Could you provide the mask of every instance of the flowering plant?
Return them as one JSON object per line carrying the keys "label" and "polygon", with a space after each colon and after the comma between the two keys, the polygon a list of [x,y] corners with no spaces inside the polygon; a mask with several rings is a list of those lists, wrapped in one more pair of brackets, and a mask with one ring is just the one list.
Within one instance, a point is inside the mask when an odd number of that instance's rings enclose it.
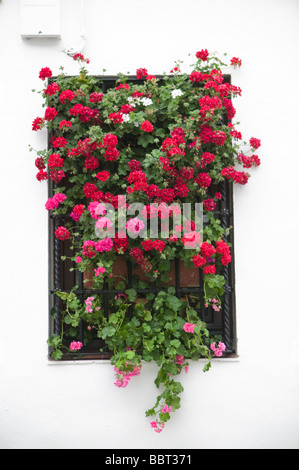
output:
{"label": "flowering plant", "polygon": [[[182,73],[178,62],[168,75],[157,77],[149,74],[145,68],[139,68],[134,77],[122,75],[103,93],[101,79],[88,74],[86,66],[90,61],[80,54],[73,56],[79,64],[78,76],[68,77],[63,71],[54,79],[49,67],[42,68],[38,77],[43,81],[44,115],[33,120],[32,127],[34,131],[47,127],[50,140],[50,149],[38,151],[35,161],[38,181],[49,181],[55,190],[44,206],[57,219],[65,222],[55,227],[55,237],[59,243],[70,243],[72,270],[84,276],[86,291],[83,299],[78,293],[78,285],[70,291],[55,291],[63,303],[60,334],[52,334],[48,340],[53,360],[61,360],[64,351],[78,355],[95,335],[111,352],[111,361],[115,371],[115,385],[121,388],[127,386],[132,377],[140,374],[143,361],[155,361],[159,368],[155,384],[162,391],[153,407],[146,412],[155,431],[161,432],[172,413],[180,407],[181,383],[175,380],[182,370],[188,371],[190,361],[205,357],[204,371],[209,370],[212,357],[221,357],[226,349],[221,337],[211,337],[206,325],[199,316],[199,309],[210,306],[220,312],[225,282],[221,269],[231,262],[231,248],[226,239],[229,229],[221,226],[214,210],[222,196],[216,186],[224,180],[245,185],[250,175],[244,170],[261,164],[255,151],[260,145],[260,139],[251,138],[248,145],[232,122],[236,112],[232,99],[241,94],[241,89],[225,80],[221,68],[226,64],[206,50],[198,51],[190,73]],[[196,294],[179,296],[169,279],[173,261],[180,258],[188,268],[198,268],[202,271],[204,295],[203,300]],[[131,263],[137,274],[130,279],[117,269],[117,261],[125,259]],[[202,218],[194,206],[187,214],[182,209],[183,204],[191,205],[197,201]],[[118,293],[108,299],[102,294],[104,287]],[[230,64],[235,67],[241,66],[241,60],[233,57]],[[83,343],[78,331],[83,323],[84,328]],[[149,288],[153,283],[157,289],[151,292]]]}

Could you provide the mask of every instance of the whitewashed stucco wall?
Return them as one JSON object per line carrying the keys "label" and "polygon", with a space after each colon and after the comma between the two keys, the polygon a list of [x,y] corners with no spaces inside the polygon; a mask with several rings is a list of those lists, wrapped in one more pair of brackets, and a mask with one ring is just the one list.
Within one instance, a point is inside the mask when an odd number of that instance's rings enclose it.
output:
{"label": "whitewashed stucco wall", "polygon": [[61,0],[62,39],[21,40],[19,22],[20,0],[1,0],[0,5],[0,124],[1,146],[0,195],[1,212],[0,381],[0,447],[4,449],[54,449],[58,448],[121,449],[299,448],[299,375],[298,246],[298,142],[299,2],[295,0],[187,0],[183,1],[171,0],[117,0],[110,2],[87,0],[83,1],[86,38],[83,54],[91,59],[90,73],[100,73],[104,67],[108,74],[134,72],[139,67],[146,67],[152,75],[169,71],[177,59],[184,60],[184,66],[190,63],[189,55],[203,48],[242,58],[243,68],[232,72],[233,83],[243,89],[242,97],[236,100],[237,115],[244,138],[257,137],[262,140],[260,169],[254,170],[248,185],[235,190],[235,220],[238,359],[215,362],[208,375],[201,372],[202,364],[194,364],[182,379],[185,390],[182,397],[182,406],[161,434],[154,434],[143,414],[156,400],[155,367],[149,364],[127,389],[120,390],[113,386],[113,371],[109,363],[84,363],[50,364],[47,359],[48,309],[48,291],[47,214],[44,207],[47,196],[46,186],[35,181],[34,155],[28,152],[29,143],[38,150],[45,147],[46,135],[43,131],[37,134],[31,131],[32,119],[41,114],[41,99],[31,89],[41,89],[38,71],[46,65],[57,74],[61,64],[69,74],[77,71],[76,64],[62,51],[65,46],[80,47],[81,18],[81,0]]}

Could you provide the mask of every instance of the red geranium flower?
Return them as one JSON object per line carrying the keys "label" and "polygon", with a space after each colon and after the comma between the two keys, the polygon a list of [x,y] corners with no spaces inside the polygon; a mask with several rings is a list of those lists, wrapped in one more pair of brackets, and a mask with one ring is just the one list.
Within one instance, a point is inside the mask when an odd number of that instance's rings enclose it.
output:
{"label": "red geranium flower", "polygon": [[69,239],[71,234],[64,226],[60,226],[55,232],[56,238],[60,240],[64,240]]}
{"label": "red geranium flower", "polygon": [[45,80],[45,78],[50,78],[52,75],[52,71],[47,67],[45,67],[41,69],[39,73],[39,78],[42,78],[40,79]]}
{"label": "red geranium flower", "polygon": [[152,132],[153,130],[154,129],[152,124],[148,121],[144,121],[141,125],[141,129],[146,132]]}
{"label": "red geranium flower", "polygon": [[196,57],[202,59],[200,60],[206,61],[209,55],[209,53],[206,48],[205,50],[198,51],[196,54]]}

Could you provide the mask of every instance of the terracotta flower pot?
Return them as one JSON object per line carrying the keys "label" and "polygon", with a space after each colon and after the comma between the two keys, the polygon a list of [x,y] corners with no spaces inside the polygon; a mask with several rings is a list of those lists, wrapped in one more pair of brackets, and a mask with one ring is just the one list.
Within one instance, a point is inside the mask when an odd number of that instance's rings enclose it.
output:
{"label": "terracotta flower pot", "polygon": [[[179,260],[180,280],[180,287],[194,287],[199,286],[199,268],[187,268],[184,264],[184,260]],[[126,260],[121,256],[117,256],[113,265],[112,274],[119,277],[126,278],[128,274],[127,265]],[[132,270],[132,274],[138,276],[140,280],[147,282],[150,281],[146,274],[139,265],[134,265]],[[94,274],[93,267],[84,272],[84,280],[89,280],[84,283],[86,289],[92,289],[93,285],[92,278]],[[172,262],[171,270],[169,273],[169,281],[165,284],[168,286],[175,286],[175,264],[176,263]]]}

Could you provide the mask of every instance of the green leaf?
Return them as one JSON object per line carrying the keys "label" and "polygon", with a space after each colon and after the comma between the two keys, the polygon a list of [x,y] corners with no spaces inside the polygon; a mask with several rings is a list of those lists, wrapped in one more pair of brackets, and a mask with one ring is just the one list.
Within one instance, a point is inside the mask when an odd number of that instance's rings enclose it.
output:
{"label": "green leaf", "polygon": [[145,311],[144,320],[146,321],[150,321],[152,320],[152,316],[150,311]]}
{"label": "green leaf", "polygon": [[207,372],[211,367],[211,363],[209,362],[204,366],[203,371],[203,372]]}
{"label": "green leaf", "polygon": [[134,302],[135,298],[136,300],[137,294],[137,293],[135,289],[131,288],[132,289],[128,289],[125,291],[128,296],[128,298],[130,302]]}
{"label": "green leaf", "polygon": [[61,359],[63,355],[62,351],[58,349],[56,349],[56,350],[52,352],[51,357],[55,360],[61,360]]}
{"label": "green leaf", "polygon": [[171,340],[170,343],[170,344],[176,348],[179,348],[181,344],[181,342],[177,339],[173,339],[175,340]]}
{"label": "green leaf", "polygon": [[131,351],[127,351],[126,354],[128,360],[132,360],[135,356],[135,352],[130,350]]}
{"label": "green leaf", "polygon": [[107,326],[102,329],[101,334],[102,339],[106,339],[107,337],[111,337],[115,334],[116,330],[113,326]]}
{"label": "green leaf", "polygon": [[58,347],[61,343],[61,337],[55,334],[51,336],[50,336],[48,340],[47,341],[48,345],[54,347]]}

